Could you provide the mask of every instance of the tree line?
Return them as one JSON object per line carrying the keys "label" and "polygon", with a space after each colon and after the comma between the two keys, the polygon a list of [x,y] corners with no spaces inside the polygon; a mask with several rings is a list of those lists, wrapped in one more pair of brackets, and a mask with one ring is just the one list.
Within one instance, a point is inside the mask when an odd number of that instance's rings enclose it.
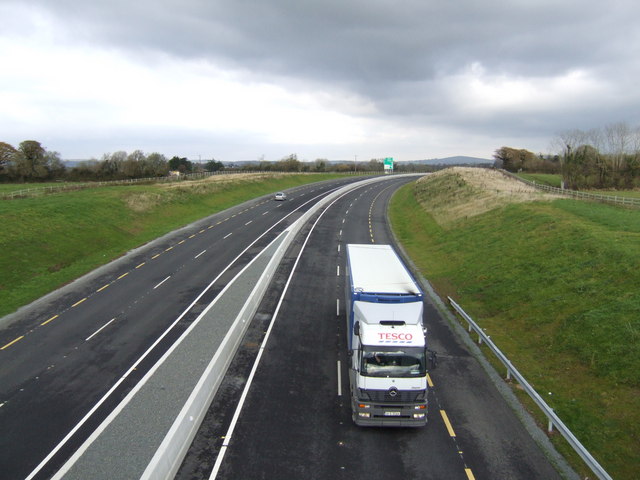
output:
{"label": "tree line", "polygon": [[[297,154],[292,154],[278,161],[267,161],[263,159],[238,165],[225,165],[221,162],[213,159],[205,162],[193,162],[184,157],[175,156],[170,159],[157,152],[146,154],[139,149],[129,153],[122,151],[104,154],[100,160],[94,159],[79,162],[72,166],[66,166],[58,152],[50,152],[36,140],[25,140],[16,148],[6,142],[0,142],[0,182],[89,181],[106,181],[164,177],[172,174],[177,175],[202,172],[213,172],[225,170],[295,172],[346,172],[357,171],[374,173],[384,171],[383,160],[374,158],[367,162],[331,162],[326,159],[318,159],[313,162],[298,161]],[[423,165],[396,165],[396,171],[424,171],[432,169]]]}
{"label": "tree line", "polygon": [[100,160],[94,159],[79,162],[71,167],[67,167],[61,159],[58,152],[50,152],[37,141],[27,140],[20,143],[18,149],[5,142],[0,142],[0,182],[35,182],[64,180],[69,181],[104,181],[162,177],[171,174],[184,174],[205,171],[214,172],[225,168],[221,161],[211,160],[204,163],[191,162],[187,158],[175,156],[169,160],[162,154],[155,152],[147,155],[139,149],[129,153],[122,151],[105,154]]}
{"label": "tree line", "polygon": [[574,129],[562,132],[553,139],[552,146],[559,153],[552,155],[537,155],[527,150],[502,147],[496,150],[494,154],[495,166],[514,172],[547,173],[560,173],[566,189],[631,189],[640,187],[640,127],[631,127],[624,121],[589,130]]}

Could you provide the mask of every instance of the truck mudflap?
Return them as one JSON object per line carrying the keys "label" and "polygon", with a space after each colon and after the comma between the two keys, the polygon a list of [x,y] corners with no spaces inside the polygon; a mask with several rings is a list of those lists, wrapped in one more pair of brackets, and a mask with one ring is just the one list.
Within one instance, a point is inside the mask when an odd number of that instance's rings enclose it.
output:
{"label": "truck mudflap", "polygon": [[360,426],[379,426],[418,427],[426,425],[427,421],[427,403],[395,404],[383,404],[367,402],[354,402],[352,405],[352,416],[355,423]]}

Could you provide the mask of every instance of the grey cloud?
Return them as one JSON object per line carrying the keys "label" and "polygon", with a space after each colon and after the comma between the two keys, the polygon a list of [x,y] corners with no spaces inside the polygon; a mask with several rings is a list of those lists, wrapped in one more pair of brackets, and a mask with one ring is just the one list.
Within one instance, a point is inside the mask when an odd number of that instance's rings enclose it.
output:
{"label": "grey cloud", "polygon": [[[607,105],[597,105],[601,99],[586,99],[582,113],[572,105],[566,110],[550,111],[545,118],[534,112],[523,112],[509,117],[497,112],[475,119],[458,110],[446,93],[446,83],[451,76],[464,71],[473,63],[481,64],[489,74],[543,78],[581,69],[596,72],[615,89],[618,76],[624,76],[634,65],[640,39],[636,23],[640,9],[633,0],[617,0],[613,2],[528,0],[444,1],[422,0],[330,0],[314,1],[292,0],[154,0],[93,2],[74,0],[41,0],[37,3],[58,17],[83,41],[113,46],[142,57],[149,52],[161,52],[181,58],[199,58],[265,78],[277,79],[285,84],[298,85],[306,82],[355,94],[371,102],[381,115],[389,115],[401,122],[437,122],[457,128],[475,128],[489,133],[495,129],[523,134],[529,129],[551,132],[578,125],[561,125],[605,111]],[[619,115],[637,116],[632,108],[625,108]]]}
{"label": "grey cloud", "polygon": [[477,61],[493,69],[514,73],[536,71],[540,74],[561,68],[569,68],[597,57],[605,50],[601,36],[614,34],[616,16],[609,20],[610,7],[593,2],[586,8],[584,2],[562,2],[558,5],[541,2],[462,1],[452,2],[359,0],[355,1],[244,0],[208,1],[137,1],[84,2],[65,0],[41,2],[89,40],[119,45],[127,49],[157,49],[179,56],[211,58],[244,68],[294,76],[305,75],[359,86],[403,80],[421,80],[458,70],[463,65]]}

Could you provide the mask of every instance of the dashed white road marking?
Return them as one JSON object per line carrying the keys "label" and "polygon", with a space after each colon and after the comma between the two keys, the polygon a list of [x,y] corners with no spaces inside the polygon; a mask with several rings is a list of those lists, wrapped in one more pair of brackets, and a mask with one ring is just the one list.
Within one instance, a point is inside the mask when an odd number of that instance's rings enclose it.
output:
{"label": "dashed white road marking", "polygon": [[88,341],[96,335],[110,324],[115,320],[115,317],[113,318],[101,327],[91,335],[84,340],[87,341]]}

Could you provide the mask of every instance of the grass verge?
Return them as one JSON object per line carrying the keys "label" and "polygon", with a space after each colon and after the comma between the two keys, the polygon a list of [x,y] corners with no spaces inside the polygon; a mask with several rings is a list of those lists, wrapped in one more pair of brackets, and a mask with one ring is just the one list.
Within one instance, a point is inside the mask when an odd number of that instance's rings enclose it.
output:
{"label": "grass verge", "polygon": [[[390,215],[394,231],[413,261],[442,297],[452,296],[486,331],[579,439],[614,478],[635,478],[640,468],[640,455],[637,450],[640,432],[640,299],[637,293],[640,282],[640,217],[637,211],[606,205],[569,200],[551,200],[544,202],[508,203],[449,222],[435,220],[446,217],[441,205],[449,205],[454,212],[458,202],[474,202],[469,196],[460,196],[470,185],[454,175],[437,178],[428,177],[399,191],[393,198]],[[585,475],[591,475],[557,433],[552,439],[562,453]],[[546,419],[538,414],[541,425],[546,426]]]}
{"label": "grass verge", "polygon": [[0,223],[2,227],[0,239],[0,317],[5,315],[138,246],[187,224],[250,199],[279,190],[341,176],[328,174],[308,175],[281,174],[239,175],[230,176],[214,176],[204,180],[165,184],[105,187],[61,193],[39,197],[0,201]]}

